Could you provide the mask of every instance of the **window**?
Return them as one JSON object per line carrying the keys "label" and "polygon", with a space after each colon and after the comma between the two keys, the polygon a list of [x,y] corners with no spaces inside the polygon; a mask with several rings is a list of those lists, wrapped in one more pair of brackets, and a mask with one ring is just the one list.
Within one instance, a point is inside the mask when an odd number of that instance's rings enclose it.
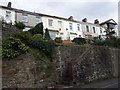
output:
{"label": "window", "polygon": [[49,26],[53,26],[53,20],[48,20],[48,24]]}
{"label": "window", "polygon": [[36,23],[40,23],[41,22],[41,18],[38,16],[36,16]]}
{"label": "window", "polygon": [[94,26],[93,28],[93,32],[96,33],[95,28]]}
{"label": "window", "polygon": [[54,39],[56,38],[57,33],[55,32],[49,32],[51,38]]}
{"label": "window", "polygon": [[61,28],[62,26],[62,21],[58,21],[58,27]]}
{"label": "window", "polygon": [[89,31],[89,26],[86,26],[86,29],[88,33]]}
{"label": "window", "polygon": [[24,22],[28,22],[28,16],[25,14],[23,14],[22,17],[22,21]]}
{"label": "window", "polygon": [[78,31],[80,31],[80,25],[78,23],[77,26]]}
{"label": "window", "polygon": [[72,30],[73,29],[72,24],[73,23],[69,23],[70,30]]}
{"label": "window", "polygon": [[100,33],[102,33],[102,28],[100,28]]}
{"label": "window", "polygon": [[10,11],[6,11],[6,19],[9,20],[11,19],[11,12]]}

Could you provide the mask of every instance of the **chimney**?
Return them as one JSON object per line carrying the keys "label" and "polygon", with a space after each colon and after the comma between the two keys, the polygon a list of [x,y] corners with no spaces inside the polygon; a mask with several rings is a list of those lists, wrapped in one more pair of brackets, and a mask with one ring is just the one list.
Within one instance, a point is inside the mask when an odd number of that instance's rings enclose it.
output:
{"label": "chimney", "polygon": [[73,16],[71,16],[67,19],[72,20],[73,20]]}
{"label": "chimney", "polygon": [[99,24],[99,22],[97,18],[95,21],[94,19],[94,24]]}
{"label": "chimney", "polygon": [[10,8],[11,8],[12,3],[10,2],[9,1],[7,7]]}
{"label": "chimney", "polygon": [[87,22],[87,18],[85,18],[81,20],[84,22]]}

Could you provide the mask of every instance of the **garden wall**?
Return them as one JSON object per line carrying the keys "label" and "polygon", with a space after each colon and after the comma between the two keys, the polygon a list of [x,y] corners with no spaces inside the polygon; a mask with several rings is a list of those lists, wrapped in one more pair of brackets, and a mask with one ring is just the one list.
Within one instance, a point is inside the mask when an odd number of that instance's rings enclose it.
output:
{"label": "garden wall", "polygon": [[62,46],[58,48],[57,49],[57,57],[55,59],[57,63],[57,67],[56,71],[58,72],[58,77],[57,77],[60,83],[66,84],[79,83],[87,83],[98,80],[114,77],[118,77],[118,65],[120,58],[120,49],[110,48],[107,47],[93,46],[92,47],[84,57],[83,57],[75,64],[69,62],[72,61],[74,62],[89,46]]}

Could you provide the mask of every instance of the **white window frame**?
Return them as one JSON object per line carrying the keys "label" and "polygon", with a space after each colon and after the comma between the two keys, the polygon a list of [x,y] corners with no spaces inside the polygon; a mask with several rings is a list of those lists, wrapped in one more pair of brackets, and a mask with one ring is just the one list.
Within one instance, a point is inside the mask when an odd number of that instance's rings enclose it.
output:
{"label": "white window frame", "polygon": [[80,24],[77,24],[77,30],[80,31]]}
{"label": "white window frame", "polygon": [[28,15],[26,14],[22,14],[22,22],[28,22]]}
{"label": "white window frame", "polygon": [[62,28],[62,21],[58,21],[58,27],[61,28]]}
{"label": "white window frame", "polygon": [[102,28],[100,28],[100,34],[102,34],[103,30],[102,32]]}
{"label": "white window frame", "polygon": [[36,16],[36,22],[37,24],[41,22],[41,17],[40,16]]}
{"label": "white window frame", "polygon": [[73,30],[73,24],[71,23],[69,23],[69,26],[70,30]]}
{"label": "white window frame", "polygon": [[53,20],[52,19],[48,19],[48,26],[51,26],[49,27],[53,26]]}
{"label": "white window frame", "polygon": [[11,20],[11,12],[10,11],[6,11],[6,20]]}

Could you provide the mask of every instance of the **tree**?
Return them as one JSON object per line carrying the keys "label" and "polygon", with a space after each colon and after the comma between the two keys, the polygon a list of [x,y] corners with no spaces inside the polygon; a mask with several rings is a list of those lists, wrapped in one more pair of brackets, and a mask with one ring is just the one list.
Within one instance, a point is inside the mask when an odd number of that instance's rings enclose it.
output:
{"label": "tree", "polygon": [[16,20],[14,25],[19,29],[23,29],[22,30],[25,28],[25,24],[24,23],[19,21],[20,22],[16,22]]}
{"label": "tree", "polygon": [[33,35],[37,34],[41,34],[43,37],[43,23],[38,23],[36,26],[29,30]]}
{"label": "tree", "polygon": [[50,36],[48,29],[46,27],[45,32],[45,37],[43,38],[47,39],[51,39]]}

